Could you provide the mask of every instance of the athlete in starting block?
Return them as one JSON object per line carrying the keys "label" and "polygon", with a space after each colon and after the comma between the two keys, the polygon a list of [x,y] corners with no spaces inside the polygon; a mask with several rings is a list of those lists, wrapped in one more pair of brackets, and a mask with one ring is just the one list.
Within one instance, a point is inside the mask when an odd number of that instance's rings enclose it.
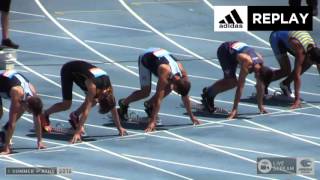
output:
{"label": "athlete in starting block", "polygon": [[3,113],[2,98],[6,98],[11,100],[11,104],[9,110],[9,119],[3,128],[3,131],[0,132],[0,138],[4,145],[3,149],[1,154],[8,154],[11,152],[10,148],[10,144],[17,122],[22,115],[26,111],[33,114],[33,119],[35,126],[37,138],[37,148],[40,149],[46,148],[45,147],[42,141],[41,125],[40,116],[43,106],[41,99],[36,95],[36,91],[33,85],[29,81],[29,80],[19,73],[14,70],[7,70],[5,71],[0,71],[0,118],[2,117]]}
{"label": "athlete in starting block", "polygon": [[[80,140],[81,142],[81,135],[84,131],[84,125],[87,118],[92,107],[98,103],[99,103],[99,113],[104,114],[111,111],[115,124],[118,129],[120,135],[122,136],[126,134],[126,130],[121,126],[118,114],[116,108],[116,104],[111,83],[109,77],[106,72],[99,68],[93,65],[83,61],[72,61],[63,65],[60,73],[61,77],[62,91],[63,101],[55,104],[46,110],[42,116],[42,119],[50,124],[49,115],[57,112],[64,111],[70,108],[72,103],[72,91],[73,83],[75,83],[85,92],[86,96],[84,101],[78,109],[70,114],[70,119],[69,121],[71,125],[75,130],[71,143],[75,143]],[[46,130],[50,131],[50,127]]]}
{"label": "athlete in starting block", "polygon": [[[228,117],[228,119],[235,118],[237,114],[237,110],[240,99],[243,92],[245,81],[248,74],[254,72],[257,82],[256,86],[257,92],[257,98],[258,106],[260,113],[267,113],[263,105],[263,99],[265,91],[265,87],[269,84],[272,77],[272,71],[269,67],[263,66],[263,60],[261,55],[256,52],[253,48],[242,42],[236,41],[231,41],[229,42],[225,42],[221,44],[217,51],[217,55],[224,74],[224,78],[216,82],[212,85],[203,89],[202,102],[209,112],[215,112],[214,99],[218,94],[233,88],[237,86],[234,102],[233,108]],[[240,72],[238,80],[236,74],[236,69],[239,64],[240,66]]]}
{"label": "athlete in starting block", "polygon": [[[301,107],[300,89],[301,87],[301,75],[313,65],[311,64],[316,64],[320,74],[320,49],[316,45],[314,40],[307,31],[275,31],[270,34],[270,43],[275,56],[281,68],[274,71],[272,81],[278,80],[284,77],[287,77],[280,83],[280,87],[284,95],[288,96],[294,99],[293,105],[290,107],[293,109]],[[295,57],[294,67],[292,72],[289,58],[287,53],[289,53]],[[289,84],[294,81],[294,93],[293,95]]]}
{"label": "athlete in starting block", "polygon": [[119,107],[120,105],[119,113],[122,119],[128,117],[128,108],[130,103],[137,101],[144,98],[148,97],[151,91],[151,73],[158,77],[156,92],[149,100],[144,103],[145,109],[146,107],[146,112],[150,118],[147,128],[144,130],[147,132],[154,131],[156,126],[156,121],[160,107],[161,101],[173,90],[181,95],[184,104],[186,108],[188,114],[193,124],[198,124],[200,123],[197,119],[193,114],[191,108],[191,103],[188,95],[191,85],[188,78],[187,74],[181,63],[170,53],[167,50],[159,48],[149,48],[146,52],[140,55],[138,62],[139,68],[139,73],[141,89],[134,92],[126,98],[119,100]]}

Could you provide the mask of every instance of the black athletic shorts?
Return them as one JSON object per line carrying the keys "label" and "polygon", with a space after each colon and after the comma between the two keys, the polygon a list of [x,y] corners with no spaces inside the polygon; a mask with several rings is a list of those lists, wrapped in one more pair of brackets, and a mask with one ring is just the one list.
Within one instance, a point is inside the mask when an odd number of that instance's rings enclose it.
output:
{"label": "black athletic shorts", "polygon": [[236,78],[236,70],[238,63],[235,56],[230,53],[229,47],[229,43],[224,43],[222,44],[221,44],[217,51],[217,56],[220,64],[222,68],[224,74],[224,78]]}
{"label": "black athletic shorts", "polygon": [[11,0],[1,0],[0,3],[0,10],[5,12],[9,12],[10,10],[10,8]]}
{"label": "black athletic shorts", "polygon": [[62,92],[63,100],[72,100],[72,92],[74,79],[74,75],[73,77],[71,66],[68,66],[68,64],[63,66],[60,72],[61,78]]}

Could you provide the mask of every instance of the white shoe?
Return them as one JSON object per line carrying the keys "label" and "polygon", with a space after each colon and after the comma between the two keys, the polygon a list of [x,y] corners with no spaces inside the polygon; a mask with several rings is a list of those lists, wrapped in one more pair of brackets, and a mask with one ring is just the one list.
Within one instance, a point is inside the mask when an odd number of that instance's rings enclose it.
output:
{"label": "white shoe", "polygon": [[279,85],[281,90],[282,90],[283,94],[288,97],[293,98],[295,97],[294,93],[292,93],[290,86],[284,85],[282,81]]}

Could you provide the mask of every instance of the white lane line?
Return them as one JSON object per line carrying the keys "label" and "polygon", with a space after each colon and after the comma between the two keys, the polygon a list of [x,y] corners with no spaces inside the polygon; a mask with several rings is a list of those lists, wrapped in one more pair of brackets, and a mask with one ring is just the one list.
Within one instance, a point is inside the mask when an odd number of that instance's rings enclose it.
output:
{"label": "white lane line", "polygon": [[222,125],[234,127],[248,129],[258,131],[269,132],[271,132],[265,129],[252,127],[248,126],[240,125],[225,123],[219,123],[217,124],[222,124]]}
{"label": "white lane line", "polygon": [[[165,139],[176,141],[181,141],[180,139],[168,137],[159,135],[143,133],[135,131],[127,130],[127,132],[135,134],[143,134],[147,136],[160,138]],[[116,131],[117,131],[117,128],[113,127],[109,127],[98,125],[86,123],[85,126],[92,127],[96,128],[105,129]],[[66,120],[51,117],[50,120],[55,121],[68,123],[68,121]],[[173,115],[167,114],[167,116],[171,116]],[[145,111],[143,110],[138,110],[141,111]]]}
{"label": "white lane line", "polygon": [[193,168],[206,170],[223,173],[237,175],[248,177],[252,177],[260,179],[263,179],[274,180],[274,178],[265,177],[261,176],[253,175],[245,173],[238,172],[221,169],[212,168],[208,167],[201,166],[190,164],[173,161],[166,160],[153,158],[142,156],[131,155],[127,154],[123,154],[124,156],[133,158],[138,159],[152,161],[164,163],[170,164],[187,167]]}
{"label": "white lane line", "polygon": [[123,85],[112,84],[112,86],[116,87],[129,89],[136,90],[140,90],[140,88],[136,87],[127,86]]}
{"label": "white lane line", "polygon": [[282,114],[278,114],[270,115],[270,117],[276,117],[289,116],[296,116],[296,114],[290,113],[284,113]]}
{"label": "white lane line", "polygon": [[124,159],[131,162],[144,166],[149,168],[154,169],[173,176],[178,177],[182,179],[192,180],[192,178],[187,177],[164,169],[151,165],[148,164],[134,159],[130,158],[114,152],[97,146],[87,142],[83,142],[83,144],[101,151],[102,152],[115,156],[119,158]]}
{"label": "white lane line", "polygon": [[12,163],[16,163],[17,162],[10,160],[1,158],[4,157],[0,155],[1,159],[0,157],[0,161]]}
{"label": "white lane line", "polygon": [[47,18],[43,15],[42,15],[31,13],[21,12],[10,10],[10,13],[18,14],[32,16],[36,17]]}
{"label": "white lane line", "polygon": [[259,151],[243,148],[234,147],[222,145],[219,145],[210,143],[209,145],[215,147],[226,149],[239,151],[243,152],[247,152],[256,154],[260,154],[268,156],[282,157],[286,157],[288,156],[278,154],[265,152],[261,151]]}
{"label": "white lane line", "polygon": [[[319,93],[315,93],[303,91],[300,90],[301,95],[302,94],[305,94],[315,96],[320,96],[320,94]],[[279,88],[273,88],[280,91],[282,90]]]}
{"label": "white lane line", "polygon": [[314,145],[318,147],[320,147],[320,144],[313,141],[307,139],[301,138],[297,136],[284,132],[270,127],[260,124],[257,123],[249,120],[242,120],[250,124],[252,124],[259,127],[269,130],[277,134],[278,134],[289,137],[290,138],[294,139],[310,144]]}
{"label": "white lane line", "polygon": [[[70,147],[78,149],[93,151],[97,152],[97,150],[92,148],[77,146],[67,146]],[[19,139],[31,141],[35,142],[38,140],[31,138],[30,138],[19,136],[14,135],[13,137]],[[44,140],[43,142],[50,144],[57,145],[66,145],[68,144],[59,143],[51,141]],[[47,149],[43,149],[44,151]],[[40,151],[42,151],[41,149]]]}
{"label": "white lane line", "polygon": [[[61,59],[74,60],[74,59],[81,60],[93,63],[101,63],[101,61],[97,61],[88,59],[85,59],[77,57],[64,56],[52,54],[39,52],[25,50],[21,50],[19,49],[16,51],[24,53],[33,54],[44,56],[53,57]],[[59,65],[60,67],[60,64],[56,64]]]}
{"label": "white lane line", "polygon": [[[256,164],[256,160],[253,160],[243,156],[233,153],[230,152],[219,148],[208,145],[204,143],[202,143],[198,141],[193,140],[189,138],[184,137],[174,133],[168,131],[164,131],[164,132],[169,134],[175,137],[180,138],[190,143],[198,145],[205,148],[214,150],[230,156],[232,156],[236,158]],[[303,178],[312,180],[316,180],[316,178],[313,178],[302,175],[296,175]]]}
{"label": "white lane line", "polygon": [[[48,95],[39,93],[36,95],[42,96],[40,97],[45,97],[49,98],[62,100],[62,97]],[[74,102],[78,102],[82,103],[84,101],[82,100],[73,99]]]}
{"label": "white lane line", "polygon": [[221,128],[226,126],[222,125],[207,125],[205,126],[199,126],[196,128],[201,129],[217,128]]}
{"label": "white lane line", "polygon": [[112,180],[125,180],[125,179],[113,177],[101,175],[89,173],[79,171],[73,170],[72,169],[72,173],[77,174],[88,176],[93,177],[105,179]]}
{"label": "white lane line", "polygon": [[115,28],[123,29],[127,30],[131,30],[143,32],[152,33],[152,31],[143,29],[134,28],[123,26],[113,25],[109,24],[105,24],[93,22],[86,21],[80,20],[69,19],[63,18],[59,18],[58,16],[57,20],[61,21],[74,22],[79,23],[83,23],[88,24],[101,26]]}
{"label": "white lane line", "polygon": [[135,66],[127,66],[128,68],[137,69],[139,68]]}
{"label": "white lane line", "polygon": [[27,31],[20,30],[10,29],[10,31],[15,32],[26,34],[28,34],[40,36],[55,38],[62,39],[70,40],[71,38],[69,37],[54,35],[39,33]]}
{"label": "white lane line", "polygon": [[313,19],[320,23],[320,19],[318,17],[314,16],[313,15]]}
{"label": "white lane line", "polygon": [[47,153],[51,153],[60,152],[58,153],[64,152],[67,150],[65,149],[56,149],[50,150],[43,149],[41,150],[34,153],[36,154]]}
{"label": "white lane line", "polygon": [[319,73],[314,73],[308,72],[304,72],[304,74],[315,76],[319,76]]}
{"label": "white lane line", "polygon": [[84,42],[94,44],[105,45],[117,47],[131,49],[142,51],[146,50],[145,49],[145,48],[134,47],[132,46],[117,44],[104,42],[100,42],[91,40],[84,40]]}
{"label": "white lane line", "polygon": [[[27,154],[37,153],[39,151],[45,151],[58,149],[62,148],[75,147],[79,147],[77,146],[82,145],[81,143],[77,143],[75,144],[63,144],[51,147],[47,147],[46,149],[42,150],[33,150],[21,152],[14,154],[9,154],[9,156],[11,156]],[[130,138],[143,135],[143,133],[138,134],[137,132],[137,134],[133,134],[125,136],[119,136],[112,138],[96,140],[95,142],[103,142],[113,140],[117,140],[122,141],[119,139],[123,139]],[[96,150],[94,151],[99,151],[97,150]]]}
{"label": "white lane line", "polygon": [[105,60],[111,63],[112,63],[121,69],[122,69],[138,77],[138,74],[131,70],[127,68],[113,60],[99,52],[87,44],[72,33],[63,26],[54,18],[53,17],[40,2],[39,0],[34,0],[39,7],[46,16],[58,27],[69,36],[77,42],[89,50]]}
{"label": "white lane line", "polygon": [[197,54],[179,44],[166,36],[161,32],[156,29],[148,23],[143,19],[128,6],[127,3],[122,0],[119,0],[119,1],[124,8],[129,12],[139,21],[155,33],[159,35],[161,37],[168,41],[174,45],[178,47],[189,54],[194,56],[194,57],[198,58],[211,65],[218,68],[219,69],[221,69],[221,66],[211,62],[212,61],[209,61]]}
{"label": "white lane line", "polygon": [[320,137],[313,136],[300,134],[296,133],[292,133],[293,135],[307,138],[313,139],[320,140]]}
{"label": "white lane line", "polygon": [[[3,157],[8,159],[16,163],[21,164],[28,167],[37,167],[33,165],[20,160],[19,160],[7,155],[4,155]],[[53,175],[59,178],[67,180],[71,180],[72,179],[59,175]]]}
{"label": "white lane line", "polygon": [[[117,44],[111,43],[101,42],[90,40],[84,40],[84,42],[95,44],[105,45],[118,47],[122,48],[133,49],[143,51],[148,50],[145,48],[141,48],[130,46]],[[173,55],[175,55],[187,57],[194,57],[191,55],[184,54],[172,52]],[[136,61],[131,61],[134,62]]]}
{"label": "white lane line", "polygon": [[243,160],[253,163],[256,163],[256,161],[245,157],[240,155],[223,150],[219,148],[213,147],[206,144],[202,143],[198,141],[193,140],[189,138],[185,137],[182,136],[168,131],[162,131],[177,138],[179,138],[187,142],[198,145],[202,147],[206,147],[205,148],[213,150],[221,153],[224,154],[237,158]]}
{"label": "white lane line", "polygon": [[60,75],[56,75],[44,73],[43,75],[56,78],[60,78]]}
{"label": "white lane line", "polygon": [[[166,35],[174,37],[178,37],[190,39],[197,40],[205,41],[210,42],[222,43],[226,41],[211,39],[204,38],[189,36],[176,34],[170,33],[165,33]],[[258,49],[273,50],[269,47],[264,47],[260,46],[250,45],[251,47],[260,48]]]}
{"label": "white lane line", "polygon": [[219,79],[207,77],[196,75],[192,75],[188,74],[188,77],[196,78],[201,79],[210,80],[215,81],[219,80]]}
{"label": "white lane line", "polygon": [[[223,145],[211,144],[211,143],[208,145],[221,148],[226,149],[234,150],[239,151],[252,153],[256,154],[260,154],[268,156],[283,157],[290,157],[288,156],[280,154],[271,153],[267,152],[254,150],[246,148],[242,148],[227,146]],[[315,161],[315,163],[320,164],[320,161]],[[293,156],[289,156],[291,157]]]}

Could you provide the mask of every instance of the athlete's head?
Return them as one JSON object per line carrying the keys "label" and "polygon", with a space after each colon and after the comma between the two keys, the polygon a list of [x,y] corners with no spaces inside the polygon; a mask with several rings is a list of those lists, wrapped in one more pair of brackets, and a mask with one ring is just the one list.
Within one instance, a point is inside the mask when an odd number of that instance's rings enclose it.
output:
{"label": "athlete's head", "polygon": [[184,96],[188,95],[189,92],[191,87],[191,83],[186,79],[188,78],[176,76],[174,78],[174,90],[179,94],[182,96]]}
{"label": "athlete's head", "polygon": [[273,70],[267,66],[262,66],[260,69],[259,73],[258,74],[259,77],[266,87],[268,87],[271,81],[272,81],[273,75]]}
{"label": "athlete's head", "polygon": [[114,97],[112,92],[112,88],[111,87],[106,90],[107,91],[102,92],[98,99],[99,104],[100,108],[99,109],[99,113],[103,114],[107,113],[113,108],[116,106],[115,97]]}
{"label": "athlete's head", "polygon": [[34,115],[37,116],[42,113],[43,105],[42,101],[41,100],[38,96],[31,96],[33,97],[29,97],[26,102],[27,104],[27,111],[28,111]]}
{"label": "athlete's head", "polygon": [[316,47],[312,47],[309,51],[310,58],[312,62],[315,62],[316,64],[320,64],[320,48]]}

